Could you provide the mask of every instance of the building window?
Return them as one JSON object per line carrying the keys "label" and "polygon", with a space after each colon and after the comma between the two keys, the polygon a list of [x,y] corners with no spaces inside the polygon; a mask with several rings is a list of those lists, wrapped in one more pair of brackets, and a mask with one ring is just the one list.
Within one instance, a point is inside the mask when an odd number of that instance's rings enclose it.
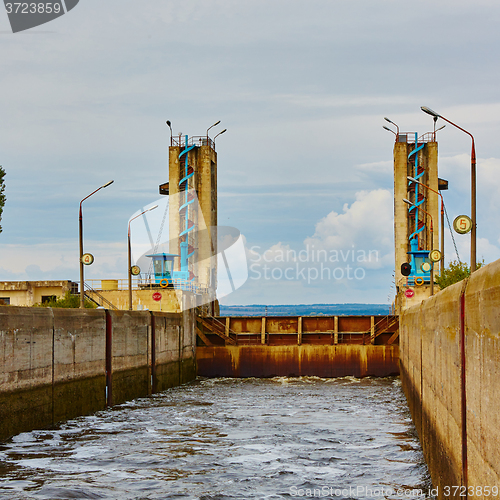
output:
{"label": "building window", "polygon": [[10,297],[0,297],[0,305],[10,305]]}
{"label": "building window", "polygon": [[57,300],[57,297],[55,295],[52,295],[48,296],[42,296],[42,304]]}

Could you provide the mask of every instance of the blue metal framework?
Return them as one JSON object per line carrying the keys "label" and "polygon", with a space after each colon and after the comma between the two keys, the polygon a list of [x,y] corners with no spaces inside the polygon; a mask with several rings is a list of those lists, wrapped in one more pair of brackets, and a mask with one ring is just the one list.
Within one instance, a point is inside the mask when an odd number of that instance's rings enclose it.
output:
{"label": "blue metal framework", "polygon": [[[412,272],[407,281],[411,285],[415,284],[415,278],[422,278],[426,283],[430,282],[430,271],[423,271],[422,264],[428,260],[429,251],[419,248],[419,235],[423,232],[427,224],[419,219],[419,207],[426,202],[424,191],[420,192],[419,188],[419,184],[413,182],[415,191],[413,205],[408,208],[408,215],[410,219],[414,217],[414,229],[409,237],[410,249],[409,253]],[[419,181],[424,176],[425,170],[424,168],[419,169],[418,158],[418,152],[424,148],[425,143],[418,144],[418,134],[415,132],[415,148],[408,154],[408,161],[411,169],[413,165],[412,177]]]}
{"label": "blue metal framework", "polygon": [[188,134],[185,137],[184,149],[179,155],[179,163],[184,165],[184,169],[183,176],[179,182],[179,186],[180,196],[184,197],[182,205],[179,208],[179,214],[181,222],[184,218],[184,226],[179,234],[180,244],[180,273],[176,273],[180,279],[190,281],[194,280],[194,273],[190,277],[189,266],[189,260],[195,253],[194,247],[190,253],[189,244],[189,233],[195,229],[195,223],[189,218],[190,212],[190,206],[196,199],[190,196],[189,191],[189,181],[194,175],[194,169],[189,167],[189,157],[188,153],[196,147],[195,145],[188,146]]}
{"label": "blue metal framework", "polygon": [[[414,205],[409,207],[408,211],[410,215],[414,216],[415,221],[414,232],[408,237],[411,242],[416,236],[418,241],[418,234],[422,232],[425,227],[425,222],[419,227],[419,212],[418,207],[425,202],[425,198],[424,194],[419,192],[419,185],[415,183],[415,194]],[[424,174],[424,168],[419,174],[418,169],[418,152],[424,148],[425,142],[418,146],[418,134],[415,132],[415,148],[408,156],[408,160],[410,163],[414,163],[413,177],[418,181]],[[411,214],[413,210],[415,214]]]}

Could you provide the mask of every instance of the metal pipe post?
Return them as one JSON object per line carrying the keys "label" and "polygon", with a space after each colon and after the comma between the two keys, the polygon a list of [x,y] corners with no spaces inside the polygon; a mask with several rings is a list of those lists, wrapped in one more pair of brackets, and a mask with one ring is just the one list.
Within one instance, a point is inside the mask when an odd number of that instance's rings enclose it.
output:
{"label": "metal pipe post", "polygon": [[84,275],[83,252],[83,224],[82,207],[82,203],[80,203],[79,218],[79,249],[80,271],[80,308],[84,308]]}

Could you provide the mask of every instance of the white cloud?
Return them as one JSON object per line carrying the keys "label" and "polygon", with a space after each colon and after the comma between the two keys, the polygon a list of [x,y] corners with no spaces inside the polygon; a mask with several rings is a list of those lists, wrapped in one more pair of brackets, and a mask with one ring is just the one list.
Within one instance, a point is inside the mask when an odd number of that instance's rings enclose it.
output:
{"label": "white cloud", "polygon": [[337,251],[350,249],[370,251],[377,251],[379,256],[377,267],[393,263],[393,197],[390,191],[382,189],[371,191],[361,191],[356,194],[356,201],[349,206],[346,202],[343,208],[343,213],[332,212],[316,224],[314,235],[304,240],[305,244],[318,249],[324,249],[328,251]]}
{"label": "white cloud", "polygon": [[[22,244],[0,244],[0,251],[1,258],[0,265],[0,280],[14,280],[18,281],[47,279],[52,280],[79,280],[78,242],[59,241],[54,243]],[[106,242],[85,240],[85,251],[93,254],[95,259],[93,264],[85,267],[85,279],[127,278],[127,252],[126,241],[120,242]]]}

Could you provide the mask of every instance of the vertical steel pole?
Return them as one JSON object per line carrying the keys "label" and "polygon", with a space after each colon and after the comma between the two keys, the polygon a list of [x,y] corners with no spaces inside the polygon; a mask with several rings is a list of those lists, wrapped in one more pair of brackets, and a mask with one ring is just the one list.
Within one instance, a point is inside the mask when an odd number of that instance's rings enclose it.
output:
{"label": "vertical steel pole", "polygon": [[441,194],[441,253],[440,270],[440,274],[441,278],[443,276],[444,266],[444,244],[445,246],[444,239],[444,202]]}
{"label": "vertical steel pole", "polygon": [[132,310],[132,283],[131,262],[131,249],[130,228],[130,223],[129,221],[128,232],[128,292],[129,310]]}
{"label": "vertical steel pole", "polygon": [[84,275],[83,252],[83,224],[82,209],[82,205],[80,202],[79,219],[79,249],[80,271],[80,308],[84,308]]}
{"label": "vertical steel pole", "polygon": [[476,160],[474,139],[471,134],[472,140],[471,163],[471,217],[472,221],[471,240],[471,273],[475,271],[477,262],[476,249],[476,227],[477,229],[476,220]]}
{"label": "vertical steel pole", "polygon": [[[434,263],[435,262],[431,261],[431,266],[430,287],[430,296],[434,295]],[[430,236],[431,236],[430,240],[430,253],[432,253],[433,249],[433,222],[431,217]]]}

